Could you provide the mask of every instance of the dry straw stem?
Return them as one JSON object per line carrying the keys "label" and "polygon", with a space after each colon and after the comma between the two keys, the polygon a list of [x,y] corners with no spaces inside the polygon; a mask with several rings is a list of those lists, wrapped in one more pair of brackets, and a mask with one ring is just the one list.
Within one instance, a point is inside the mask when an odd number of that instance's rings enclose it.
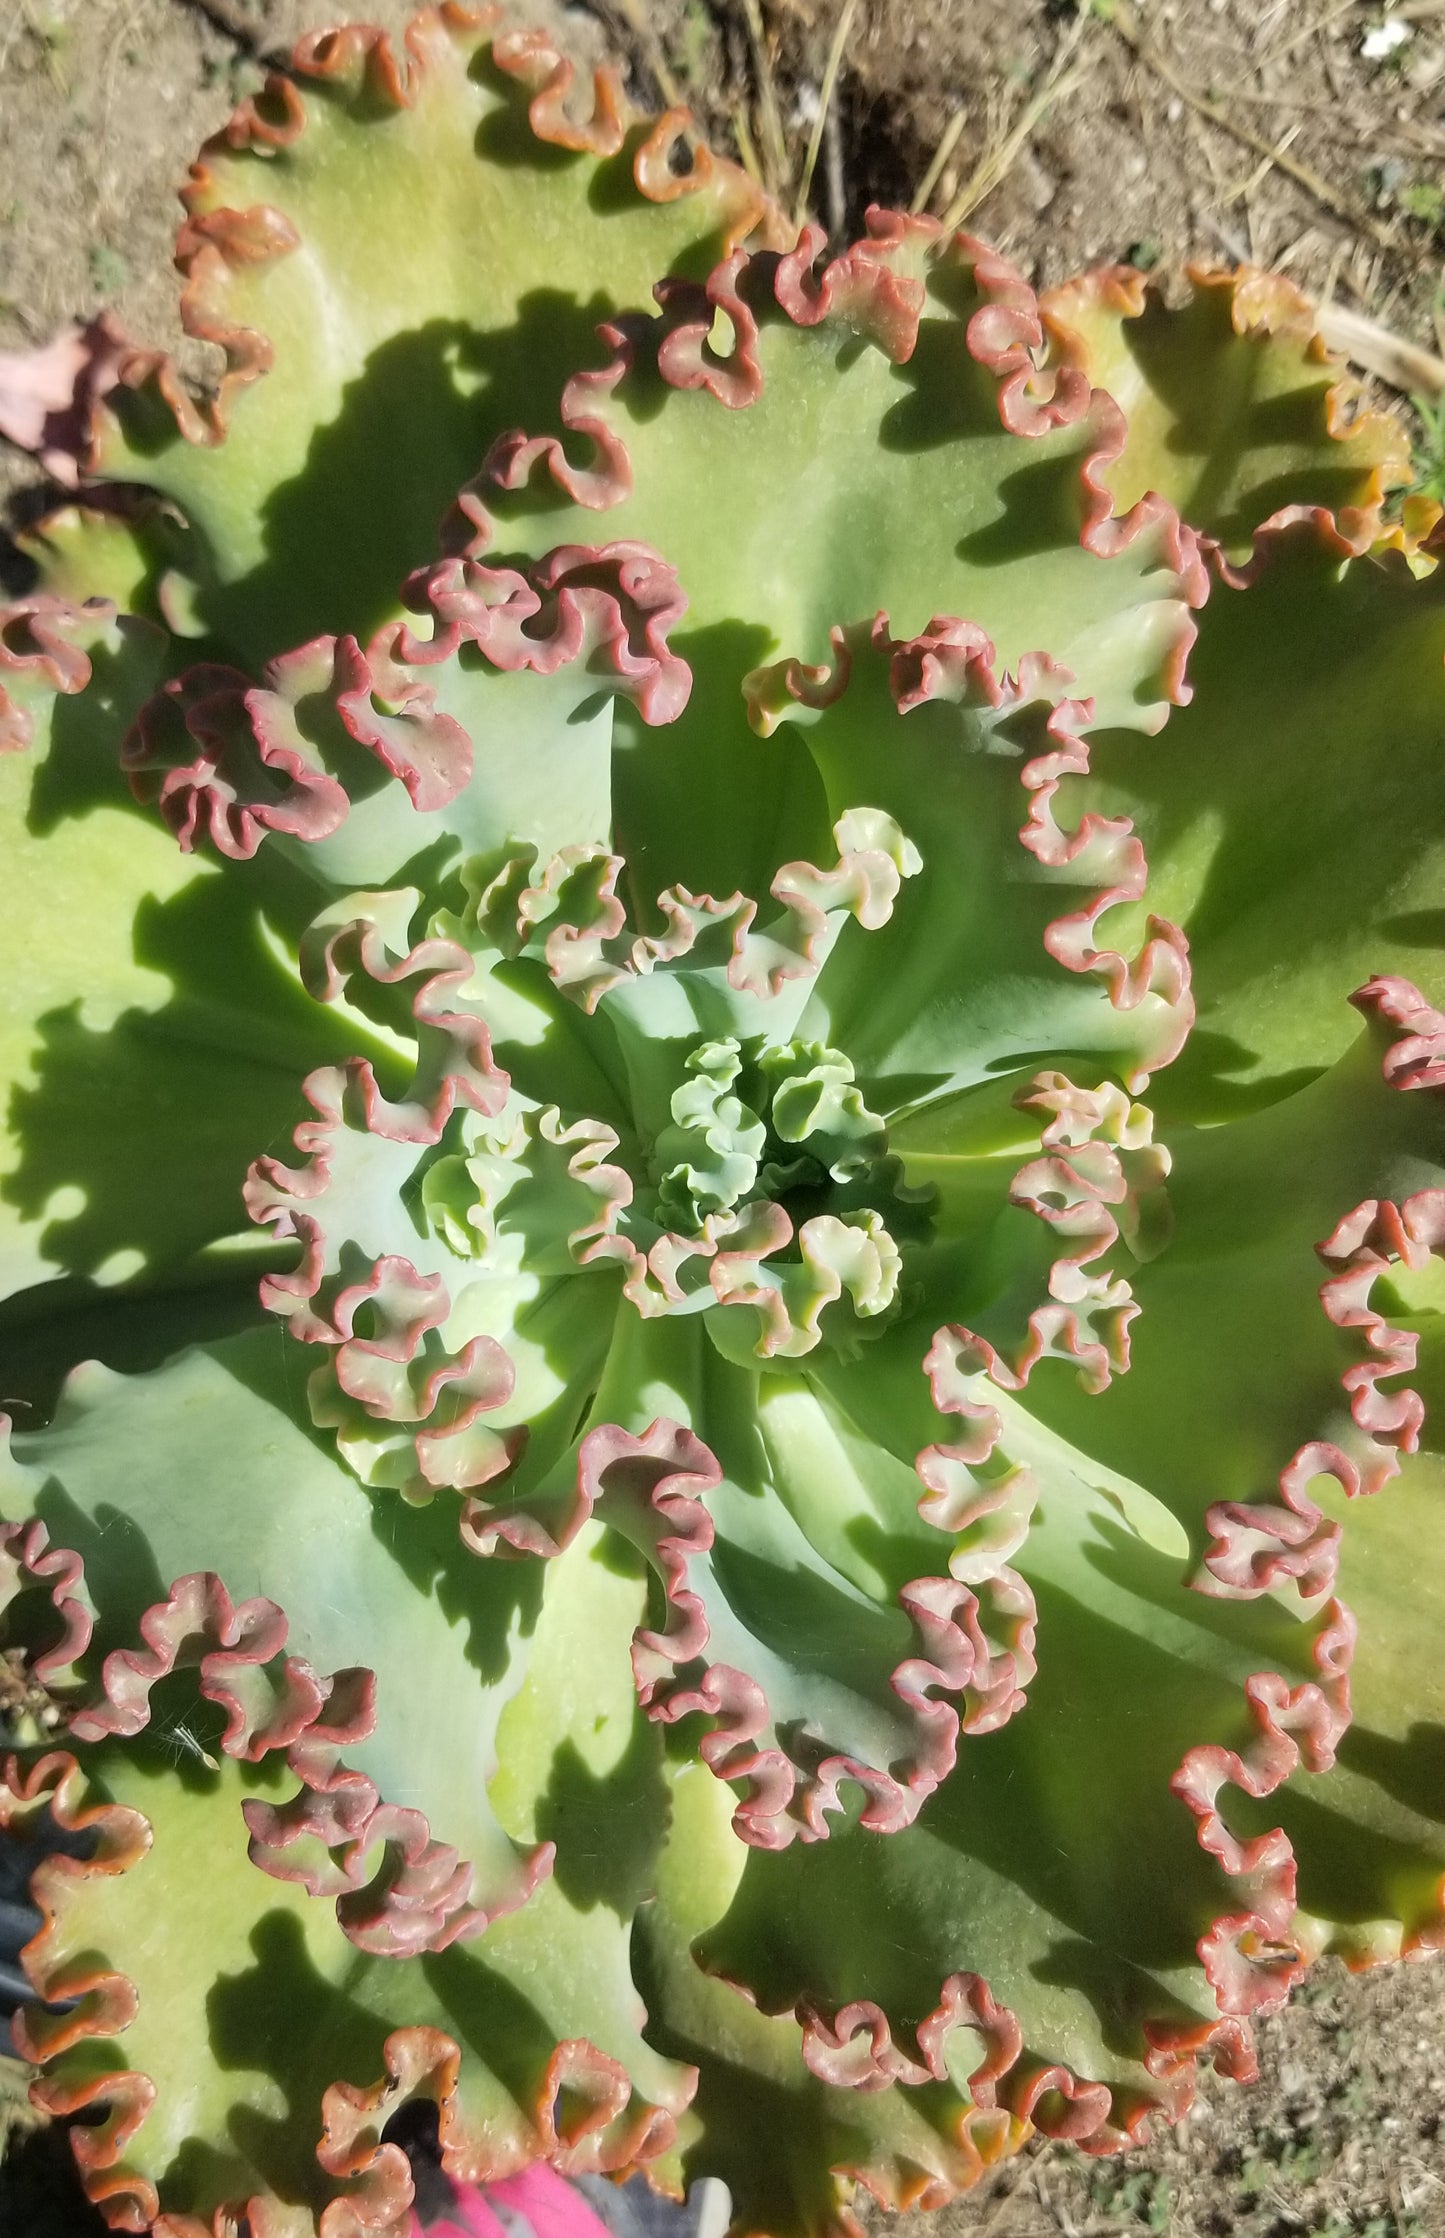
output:
{"label": "dry straw stem", "polygon": [[769,183],[774,193],[781,193],[788,180],[790,168],[768,43],[759,0],[741,0],[758,86],[758,113],[765,169],[771,174]]}
{"label": "dry straw stem", "polygon": [[1247,202],[1257,190],[1271,169],[1277,165],[1281,156],[1286,154],[1303,129],[1302,123],[1298,121],[1291,125],[1271,152],[1232,188],[1227,189],[1221,198],[1220,207],[1224,208],[1241,199]]}
{"label": "dry straw stem", "polygon": [[638,43],[644,61],[666,105],[671,108],[683,105],[680,89],[667,61],[666,54],[642,0],[614,0],[615,7]]}
{"label": "dry straw stem", "polygon": [[1255,67],[1261,70],[1286,57],[1317,35],[1329,29],[1355,11],[1361,0],[1340,0],[1340,4],[1328,9],[1302,27],[1294,30],[1265,53]]}
{"label": "dry straw stem", "polygon": [[1445,392],[1445,360],[1406,341],[1373,320],[1327,301],[1317,308],[1317,326],[1323,341],[1360,367],[1407,395],[1424,395],[1436,402]]}
{"label": "dry straw stem", "polygon": [[796,205],[797,222],[800,228],[806,219],[810,191],[834,95],[845,46],[857,8],[857,0],[844,0],[828,53],[820,89],[818,111],[813,123],[806,151]]}
{"label": "dry straw stem", "polygon": [[739,104],[733,108],[730,120],[741,162],[755,185],[762,191],[766,192],[766,180],[748,124],[745,109]]}
{"label": "dry straw stem", "polygon": [[1003,180],[1046,112],[1080,83],[1090,67],[1086,60],[1072,61],[1090,17],[1081,10],[1058,49],[1041,87],[1032,97],[1004,139],[986,149],[977,167],[956,195],[942,220],[945,237]]}
{"label": "dry straw stem", "polygon": [[942,134],[934,154],[910,202],[910,215],[919,215],[926,209],[941,178],[967,121],[968,110],[960,106],[949,121]]}
{"label": "dry straw stem", "polygon": [[1390,251],[1408,253],[1408,247],[1371,215],[1337,192],[1318,173],[1231,116],[1227,110],[1181,79],[1142,30],[1127,0],[1118,0],[1111,21],[1115,30],[1145,66],[1202,118],[1227,133],[1295,181],[1325,207]]}

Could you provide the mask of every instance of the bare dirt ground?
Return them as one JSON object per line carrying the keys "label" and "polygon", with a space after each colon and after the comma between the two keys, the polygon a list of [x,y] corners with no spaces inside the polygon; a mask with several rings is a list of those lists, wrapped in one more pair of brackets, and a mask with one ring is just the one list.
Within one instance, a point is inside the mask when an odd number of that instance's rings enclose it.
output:
{"label": "bare dirt ground", "polygon": [[[1445,236],[1445,0],[1081,0],[858,0],[841,14],[836,0],[598,0],[590,9],[532,5],[587,54],[607,40],[627,58],[638,97],[690,101],[719,145],[743,154],[791,206],[797,202],[837,29],[847,16],[812,173],[811,206],[839,231],[873,198],[966,219],[1045,285],[1092,262],[1122,259],[1173,277],[1192,259],[1263,262],[1437,353]],[[1250,2093],[1208,2080],[1184,2125],[1123,2162],[1090,2162],[1066,2146],[1038,2145],[929,2228],[947,2238],[1090,2238],[1150,2230],[1194,2238],[1433,2238],[1445,2228],[1445,1967],[1349,1979],[1328,1968],[1262,2036],[1263,2080]],[[195,147],[302,29],[354,15],[399,25],[413,0],[327,7],[326,0],[0,0],[0,349],[26,347],[110,302],[139,339],[174,342],[173,189]],[[100,2227],[68,2184],[65,2159],[18,2115],[23,2073],[0,2060],[0,2137],[14,2133],[0,2173],[0,2230],[9,2238],[75,2238]],[[0,454],[0,497],[24,511],[40,501],[33,463]],[[895,2238],[926,2238],[910,2216]]]}

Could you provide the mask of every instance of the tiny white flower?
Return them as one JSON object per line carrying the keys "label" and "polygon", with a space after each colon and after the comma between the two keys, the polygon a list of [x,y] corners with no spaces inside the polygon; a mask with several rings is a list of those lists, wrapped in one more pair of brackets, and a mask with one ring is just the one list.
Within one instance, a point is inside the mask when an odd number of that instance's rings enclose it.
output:
{"label": "tiny white flower", "polygon": [[1373,61],[1386,59],[1413,36],[1413,27],[1406,22],[1392,18],[1367,32],[1363,40],[1361,50],[1363,58]]}

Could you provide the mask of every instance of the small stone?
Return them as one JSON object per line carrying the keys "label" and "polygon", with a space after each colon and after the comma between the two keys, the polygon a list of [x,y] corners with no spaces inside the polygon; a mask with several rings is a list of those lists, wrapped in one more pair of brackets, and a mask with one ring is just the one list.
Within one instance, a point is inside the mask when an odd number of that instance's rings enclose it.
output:
{"label": "small stone", "polygon": [[1054,201],[1058,192],[1058,182],[1029,149],[1025,149],[1019,159],[1014,173],[1024,200],[1034,215],[1041,215]]}

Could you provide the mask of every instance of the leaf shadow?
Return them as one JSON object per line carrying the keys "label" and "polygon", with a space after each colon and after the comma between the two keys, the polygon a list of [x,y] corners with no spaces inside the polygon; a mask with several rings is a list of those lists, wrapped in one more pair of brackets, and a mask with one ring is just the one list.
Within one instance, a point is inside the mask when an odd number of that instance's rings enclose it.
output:
{"label": "leaf shadow", "polygon": [[573,367],[596,359],[595,327],[611,306],[600,293],[584,304],[560,290],[540,288],[523,297],[514,322],[488,332],[456,319],[434,319],[380,344],[345,389],[335,418],[314,430],[302,468],[267,497],[261,515],[264,558],[229,583],[212,571],[200,586],[196,611],[209,632],[251,667],[318,634],[348,631],[363,642],[398,606],[406,575],[440,556],[442,519],[462,486],[476,474],[495,434],[520,425],[530,434],[559,433],[561,388]]}
{"label": "leaf shadow", "polygon": [[458,1504],[452,1496],[443,1493],[425,1507],[409,1506],[396,1493],[385,1491],[370,1497],[372,1533],[418,1591],[434,1596],[448,1623],[467,1622],[465,1654],[484,1682],[492,1685],[505,1677],[510,1663],[513,1631],[533,1632],[540,1612],[545,1581],[541,1559],[481,1559],[462,1544],[458,1534]]}
{"label": "leaf shadow", "polygon": [[[280,2197],[321,2205],[329,2188],[316,2165],[313,2140],[321,2131],[321,2097],[328,2085],[341,2079],[367,2085],[385,2074],[384,2045],[390,2027],[384,2013],[371,2010],[319,1973],[295,1914],[278,1909],[261,1917],[250,1939],[256,1963],[248,1973],[219,1977],[207,1994],[206,2007],[213,2057],[223,2073],[264,2073],[277,2084],[286,2104],[274,2115],[240,2103],[231,2106],[225,2124],[240,2155]],[[217,2177],[206,2149],[193,2142],[170,2172],[171,2182],[193,2198]]]}
{"label": "leaf shadow", "polygon": [[1399,1803],[1414,1812],[1445,1826],[1445,1725],[1417,1719],[1402,1739],[1390,1738],[1358,1723],[1351,1725],[1337,1753],[1342,1765],[1377,1785]]}
{"label": "leaf shadow", "polygon": [[556,1842],[555,1878],[562,1895],[584,1912],[603,1902],[626,1923],[651,1891],[658,1848],[666,1830],[670,1793],[662,1772],[662,1743],[656,1730],[638,1712],[633,1718],[627,1749],[619,1760],[601,1775],[593,1773],[570,1738],[554,1752],[549,1783],[536,1808],[537,1838]]}

